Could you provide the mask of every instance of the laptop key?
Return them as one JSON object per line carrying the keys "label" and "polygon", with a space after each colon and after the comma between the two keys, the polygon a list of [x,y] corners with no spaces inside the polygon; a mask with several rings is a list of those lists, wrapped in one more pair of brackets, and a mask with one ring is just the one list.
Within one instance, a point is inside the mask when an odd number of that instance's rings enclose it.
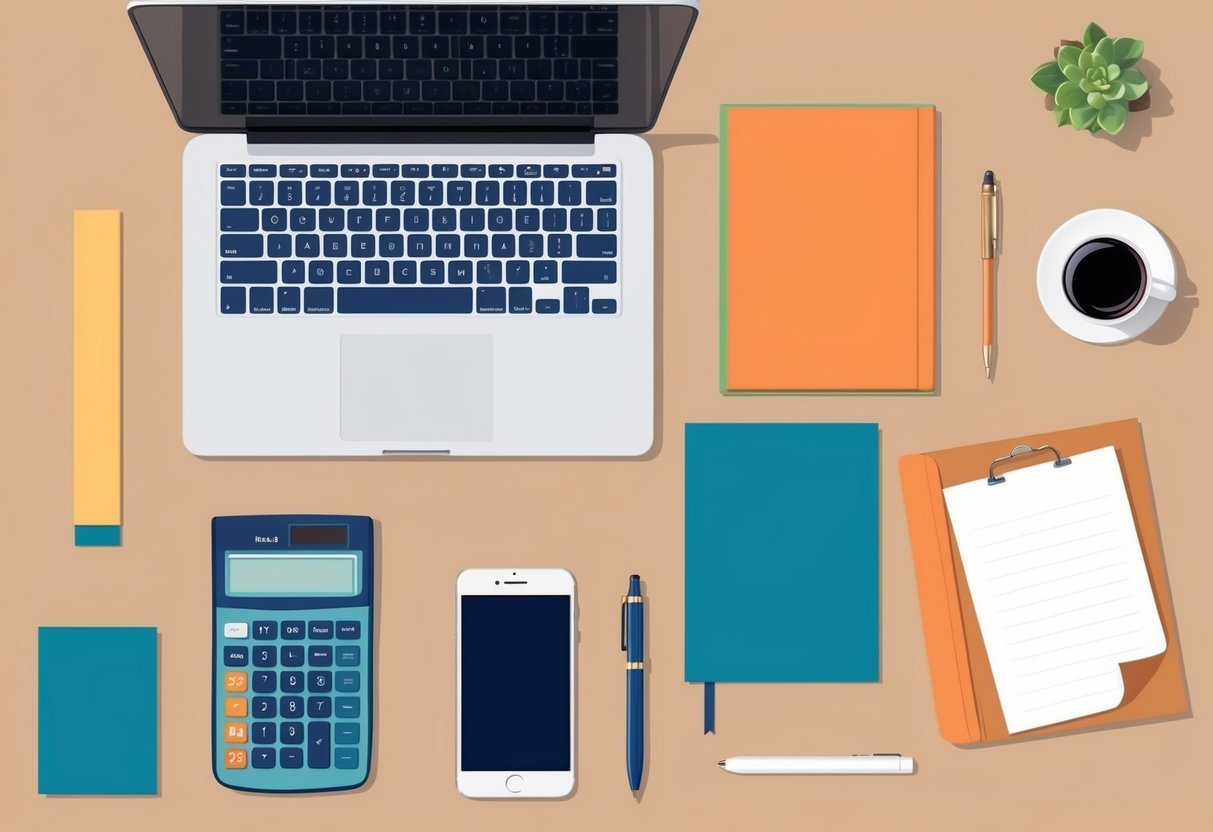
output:
{"label": "laptop key", "polygon": [[509,307],[510,314],[526,314],[532,312],[532,288],[524,286],[515,286],[508,289]]}
{"label": "laptop key", "polygon": [[612,234],[582,234],[577,236],[576,240],[577,258],[612,258],[618,256],[617,237]]}
{"label": "laptop key", "polygon": [[296,287],[279,287],[277,296],[278,306],[278,312],[281,314],[297,314],[300,310],[300,290]]}
{"label": "laptop key", "polygon": [[253,287],[248,290],[248,305],[250,313],[259,314],[268,314],[274,311],[274,287],[263,286],[265,287]]}
{"label": "laptop key", "polygon": [[477,312],[483,314],[490,314],[505,313],[506,295],[505,287],[482,286],[477,288]]}
{"label": "laptop key", "polygon": [[613,261],[564,261],[562,268],[562,279],[565,284],[602,284],[615,283],[617,278],[617,264]]}
{"label": "laptop key", "polygon": [[338,290],[338,312],[345,314],[466,314],[472,312],[473,292],[471,287],[419,286],[406,288],[388,287],[343,287]]}
{"label": "laptop key", "polygon": [[588,288],[582,287],[566,287],[564,290],[564,310],[566,314],[585,314],[589,312],[589,292]]}
{"label": "laptop key", "polygon": [[535,312],[539,314],[557,314],[560,309],[560,301],[557,299],[540,299],[535,302]]}
{"label": "laptop key", "polygon": [[231,261],[225,260],[220,262],[220,282],[226,284],[273,284],[277,282],[277,264],[273,261],[258,260],[244,261]]}
{"label": "laptop key", "polygon": [[258,258],[264,255],[264,240],[260,234],[222,234],[220,238],[220,252],[222,257],[253,258]]}
{"label": "laptop key", "polygon": [[225,59],[275,59],[281,57],[282,38],[273,36],[221,36],[221,57]]}
{"label": "laptop key", "polygon": [[258,211],[253,208],[223,208],[220,212],[220,230],[225,232],[258,231]]}
{"label": "laptop key", "polygon": [[591,310],[593,314],[615,314],[617,307],[616,299],[594,299],[591,303]]}
{"label": "laptop key", "polygon": [[223,314],[245,314],[245,289],[242,287],[236,287],[226,286],[221,288],[220,299],[220,309]]}
{"label": "laptop key", "polygon": [[329,287],[307,287],[304,291],[304,312],[312,314],[327,314],[333,312],[333,290]]}
{"label": "laptop key", "polygon": [[223,206],[241,206],[245,204],[246,200],[246,186],[244,181],[223,181],[220,186],[220,204]]}

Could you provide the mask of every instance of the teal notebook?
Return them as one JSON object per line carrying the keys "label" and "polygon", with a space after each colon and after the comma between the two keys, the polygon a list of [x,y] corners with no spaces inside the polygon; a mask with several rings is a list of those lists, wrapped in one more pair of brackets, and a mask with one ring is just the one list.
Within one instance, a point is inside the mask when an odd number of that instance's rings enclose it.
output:
{"label": "teal notebook", "polygon": [[[688,682],[874,682],[879,680],[879,549],[878,428],[876,424],[777,423],[767,424],[686,424],[685,431],[685,677]],[[715,687],[705,689],[710,720]]]}
{"label": "teal notebook", "polygon": [[38,633],[38,792],[46,795],[143,795],[158,793],[158,663],[157,630],[151,627],[40,627]]}

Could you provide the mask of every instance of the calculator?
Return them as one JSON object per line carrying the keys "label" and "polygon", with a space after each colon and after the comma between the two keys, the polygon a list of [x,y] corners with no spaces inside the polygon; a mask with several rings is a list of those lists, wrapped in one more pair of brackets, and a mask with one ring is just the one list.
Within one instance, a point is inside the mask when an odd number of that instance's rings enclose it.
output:
{"label": "calculator", "polygon": [[358,788],[368,779],[371,747],[374,567],[373,522],[370,517],[337,515],[216,516],[212,522],[213,639],[212,769],[221,785],[252,792],[315,792]]}

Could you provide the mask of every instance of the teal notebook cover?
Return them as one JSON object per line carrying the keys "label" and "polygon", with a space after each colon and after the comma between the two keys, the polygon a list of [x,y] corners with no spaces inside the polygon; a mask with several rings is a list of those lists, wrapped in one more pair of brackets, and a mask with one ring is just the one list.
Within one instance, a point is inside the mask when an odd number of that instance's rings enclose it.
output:
{"label": "teal notebook cover", "polygon": [[158,793],[158,665],[157,630],[151,627],[40,627],[38,633],[38,792],[46,795],[145,795]]}
{"label": "teal notebook cover", "polygon": [[879,680],[879,554],[878,425],[862,423],[847,424],[803,423],[738,424],[687,424],[685,430],[685,678],[689,682],[874,682]]}

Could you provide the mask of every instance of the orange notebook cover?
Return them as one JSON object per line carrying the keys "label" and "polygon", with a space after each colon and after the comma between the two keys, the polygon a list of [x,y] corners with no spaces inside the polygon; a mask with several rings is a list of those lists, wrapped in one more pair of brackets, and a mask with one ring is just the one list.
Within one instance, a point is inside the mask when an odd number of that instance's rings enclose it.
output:
{"label": "orange notebook cover", "polygon": [[[1186,685],[1140,427],[1138,420],[1126,420],[1073,429],[1011,438],[900,458],[900,476],[914,562],[924,634],[939,730],[944,739],[959,745],[1027,738],[1180,716],[1189,713]],[[1121,664],[1125,692],[1121,705],[1115,709],[1010,735],[1007,728],[956,542],[948,517],[943,488],[987,476],[991,462],[1021,443],[1035,448],[1048,443],[1066,457],[1112,445],[1116,449],[1141,547],[1167,642],[1166,652],[1143,660]],[[1034,454],[999,466],[998,474],[1042,461]]]}
{"label": "orange notebook cover", "polygon": [[721,230],[721,392],[930,391],[935,387],[935,316],[936,120],[933,106],[724,105],[722,109]]}

